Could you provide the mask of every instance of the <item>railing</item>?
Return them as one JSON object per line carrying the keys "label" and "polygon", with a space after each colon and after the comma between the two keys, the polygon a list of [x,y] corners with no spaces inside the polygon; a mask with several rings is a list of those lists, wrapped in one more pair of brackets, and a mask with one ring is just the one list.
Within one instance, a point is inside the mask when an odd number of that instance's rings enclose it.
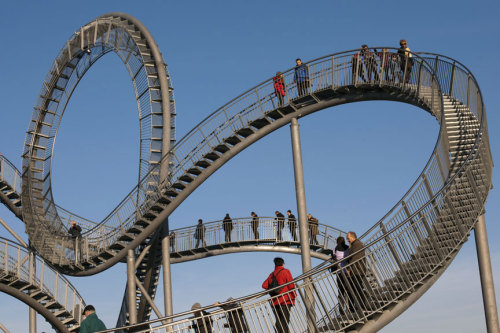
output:
{"label": "railing", "polygon": [[[180,253],[184,251],[190,251],[201,248],[228,243],[236,243],[241,245],[248,244],[277,244],[281,242],[299,244],[299,238],[298,221],[291,224],[287,218],[282,221],[283,228],[278,230],[278,223],[274,217],[258,217],[258,221],[254,222],[252,217],[246,218],[233,218],[231,223],[232,227],[229,233],[230,237],[226,237],[223,220],[204,223],[205,232],[203,236],[197,233],[197,225],[173,230],[175,236],[171,242],[171,253]],[[309,230],[310,243],[322,249],[333,249],[336,244],[336,238],[342,235],[345,239],[346,233],[336,228],[323,224],[319,224],[317,229],[314,228]],[[312,233],[311,230],[318,230]]]}
{"label": "railing", "polygon": [[[349,264],[344,268],[336,268],[336,263],[321,265],[294,280],[298,299],[292,310],[289,326],[292,332],[303,332],[314,326],[318,331],[323,329],[341,331],[358,323],[366,322],[375,313],[381,313],[396,301],[403,301],[408,294],[415,293],[433,275],[442,273],[446,264],[451,261],[467,237],[477,218],[481,214],[491,183],[492,162],[487,137],[483,103],[477,82],[467,69],[459,64],[436,58],[437,78],[444,95],[451,95],[448,100],[470,106],[470,110],[462,107],[458,109],[463,115],[475,115],[475,121],[484,132],[476,131],[476,139],[472,148],[464,147],[460,151],[466,154],[466,159],[457,165],[451,165],[444,121],[434,152],[424,170],[410,190],[390,212],[362,237],[365,245],[361,251],[349,255],[345,260]],[[206,316],[211,319],[203,322],[212,326],[216,332],[223,332],[225,323],[239,308],[243,311],[245,320],[251,332],[271,332],[275,320],[268,296],[261,292],[236,300],[242,305],[230,311],[216,309],[213,305],[204,309],[213,311]],[[151,321],[151,327],[147,332],[179,332],[189,330],[195,323],[192,318],[198,312],[188,311],[168,318],[174,322],[165,326],[158,321]],[[365,267],[374,274],[368,282],[363,272]],[[434,114],[441,114],[441,103],[432,103],[438,110],[433,109]],[[467,100],[464,100],[464,78],[467,78]],[[355,254],[363,256],[359,261],[350,260]],[[447,68],[455,73],[444,72]],[[350,278],[346,277],[348,269]]]}
{"label": "railing", "polygon": [[21,194],[21,181],[20,174],[13,164],[7,159],[2,155],[0,155],[0,183],[3,182],[7,184],[20,196]]}
{"label": "railing", "polygon": [[0,237],[0,281],[6,284],[16,281],[21,281],[38,289],[63,307],[79,323],[81,320],[81,313],[85,306],[85,303],[80,295],[74,287],[63,275],[58,272],[49,264],[21,245],[4,238]]}

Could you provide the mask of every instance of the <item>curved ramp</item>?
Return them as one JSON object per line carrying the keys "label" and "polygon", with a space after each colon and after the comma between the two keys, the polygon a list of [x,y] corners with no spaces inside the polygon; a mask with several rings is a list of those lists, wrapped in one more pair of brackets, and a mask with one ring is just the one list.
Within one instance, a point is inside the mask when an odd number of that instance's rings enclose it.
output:
{"label": "curved ramp", "polygon": [[38,257],[32,252],[20,245],[4,238],[0,238],[0,290],[22,301],[42,315],[54,328],[61,332],[77,331],[82,318],[81,313],[85,306],[85,302],[70,282],[42,259]]}
{"label": "curved ramp", "polygon": [[[451,263],[474,227],[478,217],[482,215],[491,184],[492,160],[488,142],[486,118],[480,90],[472,74],[460,63],[442,56],[420,54],[422,63],[432,70],[430,90],[421,89],[422,72],[414,59],[412,72],[408,83],[403,74],[401,82],[377,82],[360,87],[356,82],[349,87],[339,87],[352,91],[364,87],[368,96],[381,87],[398,95],[419,96],[426,105],[422,107],[433,114],[442,126],[434,151],[424,169],[412,187],[388,213],[360,238],[364,242],[363,258],[356,262],[350,262],[348,268],[353,271],[365,266],[373,274],[373,278],[350,282],[348,286],[353,296],[339,293],[339,281],[336,277],[343,274],[331,264],[326,263],[295,279],[297,302],[292,311],[290,326],[291,332],[376,332],[398,316],[430,288]],[[274,318],[268,294],[263,292],[238,299],[247,324],[252,332],[267,332],[273,330]],[[193,311],[171,316],[172,323],[164,326],[157,321],[151,323],[152,328],[143,332],[161,331],[180,332],[187,329],[192,323]],[[209,306],[210,316],[215,332],[223,332],[225,322],[239,310],[223,311]],[[307,96],[302,100],[311,103],[319,93],[323,93],[320,88],[318,93]],[[352,309],[346,306],[350,297],[358,304]],[[334,64],[334,56],[330,60]]]}

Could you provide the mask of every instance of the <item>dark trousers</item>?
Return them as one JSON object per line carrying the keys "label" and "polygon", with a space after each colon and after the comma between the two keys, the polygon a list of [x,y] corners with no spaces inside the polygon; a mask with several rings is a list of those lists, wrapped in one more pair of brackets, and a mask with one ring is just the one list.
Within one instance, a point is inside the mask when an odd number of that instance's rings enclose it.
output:
{"label": "dark trousers", "polygon": [[296,232],[296,227],[297,223],[295,222],[289,222],[288,227],[289,225],[290,232],[292,236],[293,241],[298,241],[297,235]]}
{"label": "dark trousers", "polygon": [[349,309],[352,311],[357,310],[367,310],[369,306],[368,306],[365,288],[365,275],[351,274],[346,278],[347,285],[347,289],[349,305]]}
{"label": "dark trousers", "polygon": [[276,95],[278,99],[278,106],[280,106],[280,107],[284,105],[284,95],[282,95],[282,94],[278,92],[277,94],[276,92]]}
{"label": "dark trousers", "polygon": [[282,241],[282,233],[283,227],[278,226],[277,231],[275,232],[277,232],[276,236],[278,241]]}
{"label": "dark trousers", "polygon": [[231,230],[225,230],[225,242],[231,242]]}
{"label": "dark trousers", "polygon": [[260,238],[259,235],[258,224],[252,222],[252,228],[254,235],[255,239],[259,239]]}
{"label": "dark trousers", "polygon": [[275,323],[275,332],[278,333],[289,333],[289,327],[290,317],[291,305],[283,304],[279,305],[277,305],[273,306],[273,310],[275,315],[276,320]]}
{"label": "dark trousers", "polygon": [[310,81],[305,81],[301,82],[297,82],[297,87],[298,95],[301,96],[308,94],[309,82]]}
{"label": "dark trousers", "polygon": [[197,239],[196,246],[194,247],[198,248],[200,244],[200,242],[202,243],[203,247],[206,247],[206,245],[203,235],[202,237]]}

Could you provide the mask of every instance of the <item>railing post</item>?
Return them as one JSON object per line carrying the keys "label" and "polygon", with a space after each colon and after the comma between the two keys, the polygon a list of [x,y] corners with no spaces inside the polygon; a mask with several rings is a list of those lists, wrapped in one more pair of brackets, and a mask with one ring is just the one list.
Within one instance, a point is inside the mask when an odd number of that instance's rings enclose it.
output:
{"label": "railing post", "polygon": [[471,75],[469,72],[468,77],[468,82],[467,99],[467,107],[470,108],[470,102],[471,86]]}
{"label": "railing post", "polygon": [[402,263],[396,250],[393,243],[392,243],[387,235],[387,232],[385,226],[381,223],[379,224],[385,240],[389,247],[390,251],[392,254],[394,258],[399,269],[402,269]]}
{"label": "railing post", "polygon": [[[356,59],[356,66],[354,78],[354,82],[353,83],[355,87],[357,86],[357,82],[359,73],[359,68],[361,63],[361,59],[360,54],[361,53],[357,52],[357,57],[354,57],[353,55],[353,59]],[[352,69],[352,64],[351,67]]]}
{"label": "railing post", "polygon": [[423,66],[423,62],[421,59],[420,63],[418,75],[417,93],[417,97],[421,96],[420,95],[421,83],[422,70]]}
{"label": "railing post", "polygon": [[[169,316],[173,314],[172,291],[171,269],[170,262],[170,238],[168,224],[168,218],[166,222],[164,222],[165,226],[163,226],[161,231],[164,235],[160,235],[161,239],[162,256],[163,276],[164,305],[165,316]],[[171,322],[171,320],[168,321]]]}
{"label": "railing post", "polygon": [[453,62],[452,72],[451,77],[449,91],[449,96],[452,97],[453,95],[454,82],[456,69],[456,62]]}
{"label": "railing post", "polygon": [[486,227],[484,214],[478,218],[474,231],[479,268],[485,315],[487,331],[489,333],[500,333],[499,321],[496,300],[493,275],[491,265]]}
{"label": "railing post", "polygon": [[336,57],[332,56],[332,78],[331,76],[332,80],[332,89],[335,89],[335,58]]}
{"label": "railing post", "polygon": [[[410,222],[410,224],[420,244],[422,244],[423,240],[419,232],[414,220],[412,219]],[[405,201],[402,201],[402,206],[408,219],[411,215],[411,214],[409,210]]]}

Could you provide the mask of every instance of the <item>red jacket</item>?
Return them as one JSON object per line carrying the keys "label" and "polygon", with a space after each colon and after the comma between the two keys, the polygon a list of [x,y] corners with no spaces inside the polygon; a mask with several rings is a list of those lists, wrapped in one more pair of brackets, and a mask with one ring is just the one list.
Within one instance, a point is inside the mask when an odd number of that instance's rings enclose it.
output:
{"label": "red jacket", "polygon": [[[274,274],[277,280],[280,285],[284,284],[293,280],[292,276],[289,270],[281,266],[277,266],[275,269],[263,283],[261,288],[269,289],[269,286],[272,282],[272,275]],[[291,290],[295,289],[295,285],[293,283],[283,287],[280,292],[280,295],[273,300],[273,305],[277,305],[284,304],[293,305],[295,304],[296,292]]]}
{"label": "red jacket", "polygon": [[286,96],[285,95],[284,82],[283,77],[279,76],[275,76],[273,79],[274,85],[274,91],[276,95]]}

